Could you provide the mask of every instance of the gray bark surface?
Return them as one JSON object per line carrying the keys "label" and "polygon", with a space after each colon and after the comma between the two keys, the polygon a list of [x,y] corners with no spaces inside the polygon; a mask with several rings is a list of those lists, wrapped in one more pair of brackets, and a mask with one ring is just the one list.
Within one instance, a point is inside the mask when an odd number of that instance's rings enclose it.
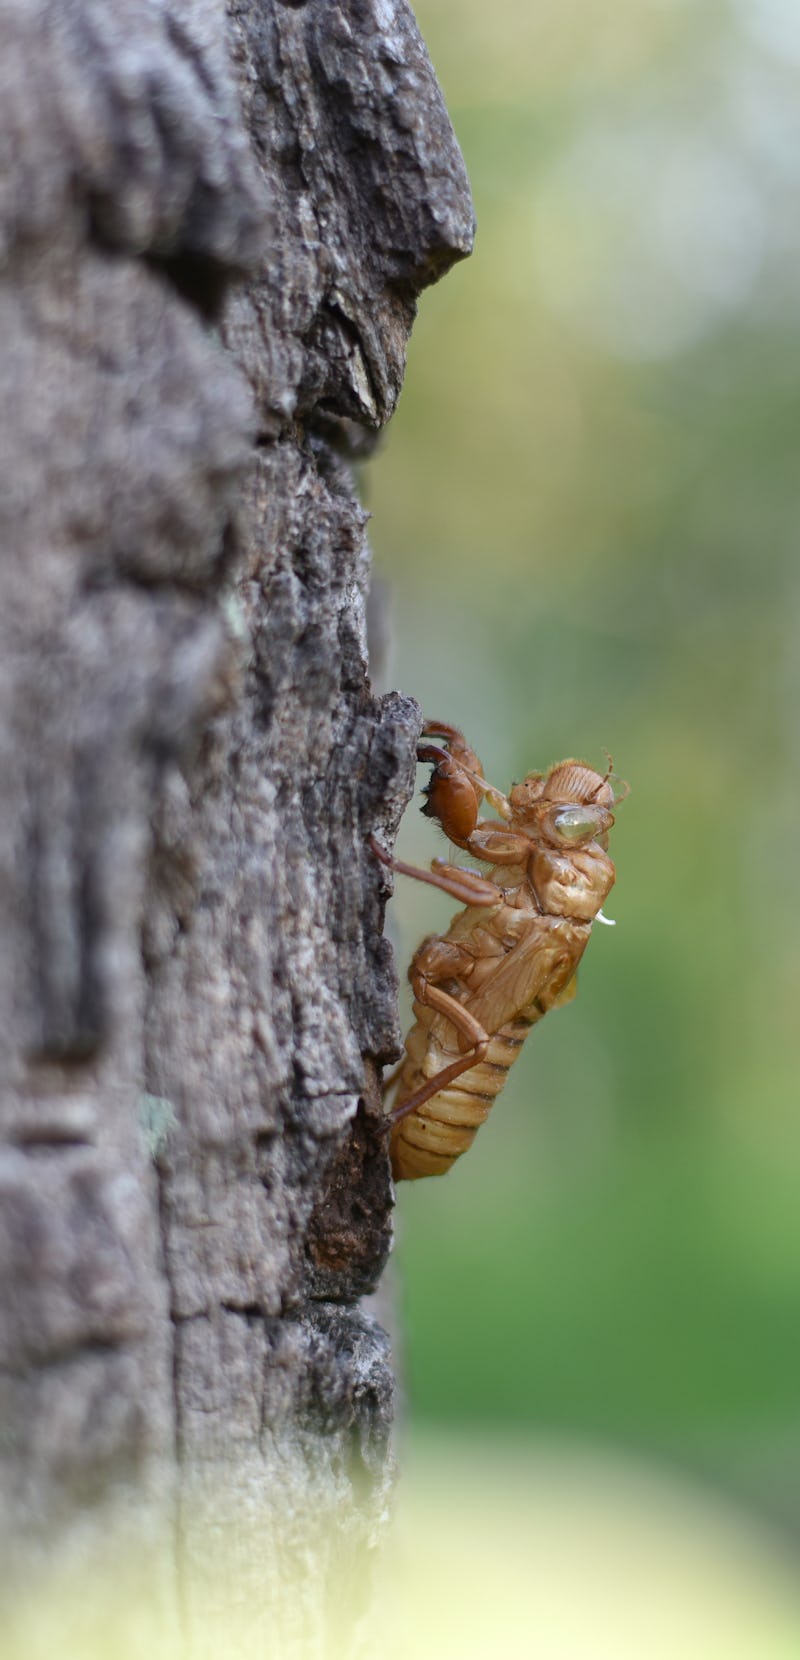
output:
{"label": "gray bark surface", "polygon": [[358,1547],[378,1538],[391,1470],[392,1371],[386,1336],[358,1300],[376,1286],[391,1243],[391,1187],[381,1119],[378,1068],[398,1052],[394,967],[382,931],[387,882],[367,843],[375,830],[390,844],[411,789],[419,713],[410,697],[374,695],[367,673],[365,615],[370,556],[349,466],[394,410],[417,294],[471,248],[472,212],[464,169],[425,49],[405,0],[231,0],[227,16],[217,0],[0,0],[0,984],[0,1560],[28,1571],[38,1554],[80,1558],[100,1540],[135,1539],[149,1593],[202,1650],[207,1619],[233,1600],[274,1633],[279,1584],[292,1563],[303,1586],[284,1636],[323,1639]]}

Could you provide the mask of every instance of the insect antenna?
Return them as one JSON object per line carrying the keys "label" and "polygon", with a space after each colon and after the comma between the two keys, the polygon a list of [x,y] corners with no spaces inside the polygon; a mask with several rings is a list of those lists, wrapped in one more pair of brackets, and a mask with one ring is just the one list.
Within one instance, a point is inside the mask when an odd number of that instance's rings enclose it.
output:
{"label": "insect antenna", "polygon": [[607,758],[608,766],[602,781],[608,781],[614,786],[619,786],[619,789],[614,788],[614,804],[618,805],[626,799],[630,792],[630,784],[626,780],[621,780],[614,770],[613,757],[606,747],[602,746],[603,752]]}

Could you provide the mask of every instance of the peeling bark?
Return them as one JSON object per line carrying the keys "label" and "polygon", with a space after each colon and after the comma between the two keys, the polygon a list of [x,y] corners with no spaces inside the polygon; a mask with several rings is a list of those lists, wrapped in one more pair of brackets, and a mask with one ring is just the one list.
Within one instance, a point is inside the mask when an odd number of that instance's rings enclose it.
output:
{"label": "peeling bark", "polygon": [[392,1375],[385,1334],[358,1301],[376,1286],[391,1243],[391,1191],[379,1096],[379,1066],[398,1052],[393,961],[382,931],[386,880],[367,843],[376,828],[391,841],[411,789],[419,712],[409,697],[375,697],[367,675],[365,621],[370,555],[348,464],[393,412],[418,292],[471,248],[472,212],[463,165],[414,18],[402,0],[231,1],[228,16],[214,0],[0,1],[0,362],[3,374],[0,603],[0,1538],[3,1561],[30,1565],[39,1549],[113,1537],[117,1519],[149,1544],[159,1517],[158,1573],[144,1551],[146,1583],[159,1582],[165,1607],[182,1595],[188,1634],[202,1650],[207,1617],[231,1598],[230,1580],[213,1572],[216,1543],[238,1538],[235,1594],[272,1633],[286,1561],[305,1564],[296,1633],[325,1632],[334,1616],[326,1594],[352,1548],[377,1539],[389,1481]]}

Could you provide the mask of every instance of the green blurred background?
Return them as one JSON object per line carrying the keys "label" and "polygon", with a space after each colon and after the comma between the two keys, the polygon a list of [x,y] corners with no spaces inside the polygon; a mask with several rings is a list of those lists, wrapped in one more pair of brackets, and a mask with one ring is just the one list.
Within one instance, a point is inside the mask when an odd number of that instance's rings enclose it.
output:
{"label": "green blurred background", "polygon": [[[423,0],[416,7],[471,174],[479,226],[475,256],[423,297],[399,412],[366,487],[378,570],[392,587],[396,637],[390,680],[415,694],[428,714],[461,724],[498,786],[569,754],[602,766],[605,745],[632,789],[612,837],[619,882],[606,907],[619,926],[594,933],[576,1002],[537,1028],[476,1146],[445,1180],[401,1185],[398,1208],[412,1421],[585,1437],[668,1457],[714,1476],[800,1530],[800,1361],[798,803],[800,584],[795,548],[800,497],[800,4],[790,0]],[[399,880],[395,917],[401,963],[424,933],[445,925],[453,903]],[[409,812],[400,850],[419,863],[444,850],[431,824]]]}

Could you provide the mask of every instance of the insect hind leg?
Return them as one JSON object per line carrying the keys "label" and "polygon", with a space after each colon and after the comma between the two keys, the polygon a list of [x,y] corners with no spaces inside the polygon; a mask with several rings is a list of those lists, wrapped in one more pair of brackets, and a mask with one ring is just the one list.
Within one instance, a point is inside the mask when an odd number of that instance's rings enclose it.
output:
{"label": "insect hind leg", "polygon": [[457,999],[440,987],[431,985],[424,975],[415,975],[412,984],[415,998],[421,1003],[444,1015],[460,1036],[469,1040],[469,1048],[453,1062],[429,1079],[387,1115],[387,1120],[392,1129],[464,1073],[485,1060],[491,1038],[483,1027]]}

